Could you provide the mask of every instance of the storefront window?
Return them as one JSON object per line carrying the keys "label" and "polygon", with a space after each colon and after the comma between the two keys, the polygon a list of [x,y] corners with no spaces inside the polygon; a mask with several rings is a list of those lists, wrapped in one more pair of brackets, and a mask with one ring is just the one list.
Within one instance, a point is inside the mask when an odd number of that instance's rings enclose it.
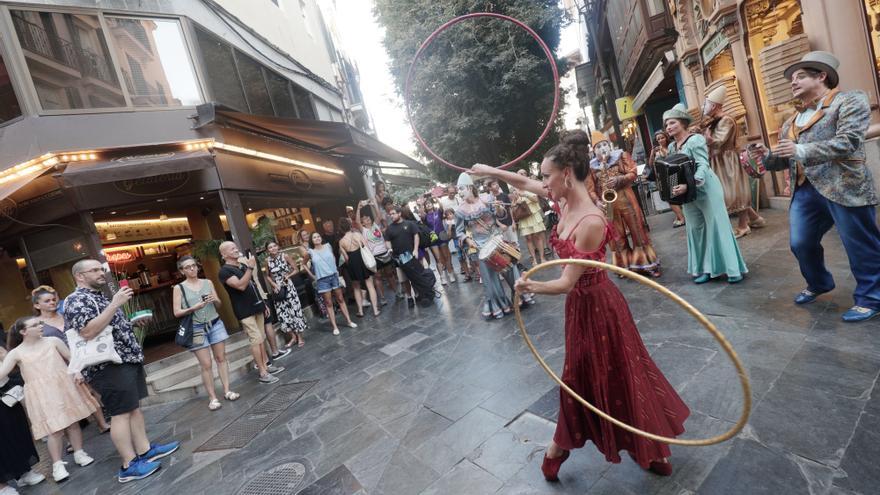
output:
{"label": "storefront window", "polygon": [[317,120],[313,103],[310,94],[305,90],[295,85],[292,85],[292,89],[299,114],[299,118],[306,119]]}
{"label": "storefront window", "polygon": [[250,113],[258,115],[273,115],[273,110],[263,73],[261,65],[252,59],[236,51],[236,59],[239,72],[250,109]]}
{"label": "storefront window", "polygon": [[191,62],[178,21],[163,19],[142,19],[106,16],[106,20],[122,75],[133,105],[137,107],[157,107],[192,106],[201,103],[198,86]]}
{"label": "storefront window", "polygon": [[266,70],[265,73],[270,96],[275,110],[275,115],[279,117],[294,118],[298,117],[290,88],[289,83],[286,79],[272,71]]}
{"label": "storefront window", "polygon": [[232,48],[215,37],[200,29],[196,29],[198,44],[201,50],[204,65],[204,69],[207,79],[206,84],[210,89],[214,100],[237,110],[244,112],[248,112],[248,107],[235,65]]}
{"label": "storefront window", "polygon": [[22,112],[10,80],[10,76],[5,64],[4,58],[0,54],[0,124],[17,117],[21,116]]}
{"label": "storefront window", "polygon": [[126,103],[98,16],[34,11],[12,10],[11,16],[34,85],[43,110],[51,110],[125,107]]}

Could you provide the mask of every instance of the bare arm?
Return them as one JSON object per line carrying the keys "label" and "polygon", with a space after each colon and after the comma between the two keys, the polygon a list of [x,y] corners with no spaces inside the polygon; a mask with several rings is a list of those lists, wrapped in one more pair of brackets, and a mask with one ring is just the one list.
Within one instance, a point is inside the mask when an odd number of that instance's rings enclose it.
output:
{"label": "bare arm", "polygon": [[10,351],[0,363],[0,380],[7,377],[18,363],[17,354],[13,348],[13,351]]}
{"label": "bare arm", "polygon": [[546,193],[541,182],[537,181],[531,179],[512,172],[497,169],[488,165],[476,164],[468,172],[473,175],[488,176],[496,178],[505,182],[510,185],[518,189],[528,191],[540,196],[545,197]]}
{"label": "bare arm", "polygon": [[253,268],[249,266],[246,267],[244,275],[240,278],[234,275],[228,278],[226,282],[227,285],[238,290],[245,290],[249,284],[252,280]]}
{"label": "bare arm", "polygon": [[52,343],[64,359],[66,362],[70,362],[70,352],[68,347],[64,343],[64,342],[59,339],[55,338],[51,338]]}
{"label": "bare arm", "polygon": [[[579,265],[567,264],[558,279],[544,282],[521,278],[516,282],[515,286],[519,291],[543,294],[562,294],[570,292],[586,269],[587,268]],[[574,234],[577,249],[584,252],[592,252],[600,246],[605,234],[604,225],[594,218],[588,218],[581,222]]]}
{"label": "bare arm", "polygon": [[217,298],[217,293],[212,281],[209,278],[204,280],[209,284],[211,291],[208,302],[214,304],[215,308],[219,308],[222,306],[222,302],[218,296]]}
{"label": "bare arm", "polygon": [[174,285],[172,295],[173,312],[175,317],[181,318],[198,310],[206,306],[207,302],[200,301],[196,304],[189,304],[187,308],[182,308],[181,303],[183,299],[182,290],[179,285]]}

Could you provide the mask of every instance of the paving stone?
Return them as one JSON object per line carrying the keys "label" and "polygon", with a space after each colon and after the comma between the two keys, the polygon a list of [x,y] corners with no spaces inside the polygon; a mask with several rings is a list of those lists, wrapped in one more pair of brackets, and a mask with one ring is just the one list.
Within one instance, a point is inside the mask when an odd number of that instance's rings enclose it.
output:
{"label": "paving stone", "polygon": [[423,495],[444,495],[448,494],[469,495],[481,495],[495,492],[502,486],[502,482],[485,471],[468,461],[462,461],[453,469],[435,482],[422,492]]}

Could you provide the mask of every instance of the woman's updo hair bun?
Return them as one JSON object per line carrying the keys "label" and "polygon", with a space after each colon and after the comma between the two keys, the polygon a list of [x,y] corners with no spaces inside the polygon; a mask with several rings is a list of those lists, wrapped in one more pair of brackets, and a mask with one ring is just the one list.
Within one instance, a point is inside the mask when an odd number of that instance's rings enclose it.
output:
{"label": "woman's updo hair bun", "polygon": [[589,137],[583,130],[576,130],[563,133],[560,140],[560,143],[552,148],[545,154],[544,158],[552,161],[561,168],[566,168],[571,167],[576,179],[580,181],[586,180],[589,173],[589,157],[591,146]]}

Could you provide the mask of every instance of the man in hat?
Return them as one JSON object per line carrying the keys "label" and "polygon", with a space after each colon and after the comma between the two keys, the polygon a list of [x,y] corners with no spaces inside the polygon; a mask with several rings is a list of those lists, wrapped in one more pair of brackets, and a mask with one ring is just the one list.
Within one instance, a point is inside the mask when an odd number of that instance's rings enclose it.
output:
{"label": "man in hat", "polygon": [[[604,133],[594,130],[591,137],[595,157],[590,164],[590,175],[587,180],[587,188],[593,201],[605,207],[609,220],[618,234],[613,242],[613,263],[618,266],[657,277],[661,274],[659,260],[654,250],[637,197],[631,186],[637,178],[637,167],[630,154],[622,150],[613,148],[609,139]],[[604,204],[605,200],[615,196],[615,201]]]}
{"label": "man in hat", "polygon": [[735,230],[735,237],[739,238],[749,234],[752,227],[759,228],[766,226],[766,222],[751,206],[752,197],[749,177],[740,164],[739,157],[736,150],[737,126],[735,119],[723,111],[723,105],[726,95],[726,87],[722,84],[708,93],[703,107],[704,121],[704,134],[710,154],[710,165],[722,184],[727,213],[738,217],[738,224]]}
{"label": "man in hat", "polygon": [[750,148],[753,159],[763,156],[769,170],[789,170],[793,193],[790,209],[790,245],[808,286],[793,299],[796,304],[807,304],[835,287],[832,275],[825,267],[821,239],[832,226],[836,227],[850,261],[850,267],[857,284],[854,294],[854,305],[841,316],[845,322],[867,321],[880,313],[880,232],[877,225],[875,207],[879,201],[870,170],[865,165],[864,139],[870,122],[869,100],[863,91],[839,91],[838,60],[831,52],[813,51],[786,69],[785,74],[791,81],[793,96],[801,102],[797,113],[782,126],[779,143],[770,151],[761,143]]}

